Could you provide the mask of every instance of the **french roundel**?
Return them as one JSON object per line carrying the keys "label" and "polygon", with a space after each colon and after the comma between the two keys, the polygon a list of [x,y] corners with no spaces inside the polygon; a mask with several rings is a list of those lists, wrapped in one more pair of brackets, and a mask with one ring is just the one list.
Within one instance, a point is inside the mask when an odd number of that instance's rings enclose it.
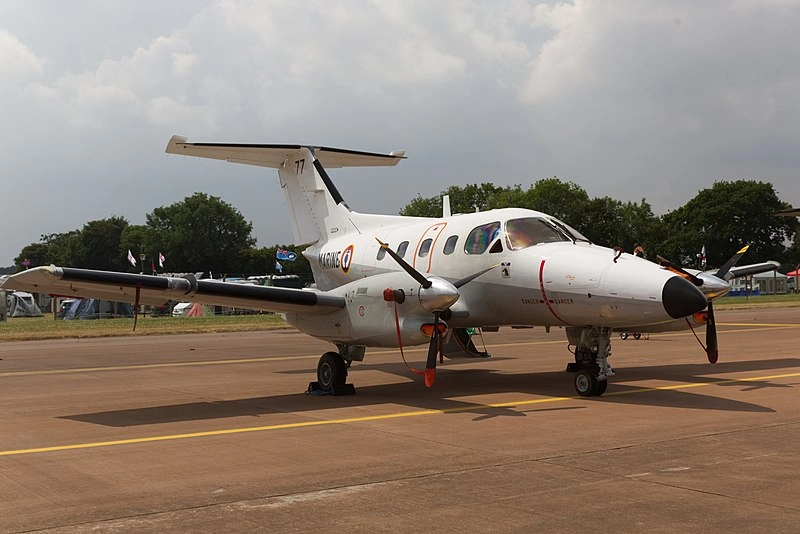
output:
{"label": "french roundel", "polygon": [[349,245],[342,253],[340,265],[343,273],[347,274],[349,271],[354,253],[354,245]]}

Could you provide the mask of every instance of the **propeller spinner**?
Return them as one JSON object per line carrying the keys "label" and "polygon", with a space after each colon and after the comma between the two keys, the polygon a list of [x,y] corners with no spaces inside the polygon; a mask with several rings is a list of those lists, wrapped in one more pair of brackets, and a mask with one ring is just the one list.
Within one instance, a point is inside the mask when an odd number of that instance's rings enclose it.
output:
{"label": "propeller spinner", "polygon": [[458,289],[497,266],[494,265],[452,283],[442,278],[436,276],[426,277],[393,251],[387,244],[376,238],[382,249],[395,260],[398,265],[420,284],[419,301],[422,308],[434,315],[433,329],[426,362],[426,366],[424,374],[426,387],[431,387],[435,380],[436,364],[441,345],[441,338],[447,328],[440,328],[441,321],[441,314],[461,298]]}

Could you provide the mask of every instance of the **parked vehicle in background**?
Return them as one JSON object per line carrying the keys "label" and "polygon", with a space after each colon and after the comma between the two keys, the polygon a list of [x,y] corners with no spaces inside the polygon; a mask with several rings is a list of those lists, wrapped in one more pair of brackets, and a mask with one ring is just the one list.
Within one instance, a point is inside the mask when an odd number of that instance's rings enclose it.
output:
{"label": "parked vehicle in background", "polygon": [[187,302],[181,302],[176,304],[172,310],[172,317],[187,317],[194,303]]}
{"label": "parked vehicle in background", "polygon": [[77,299],[62,299],[59,304],[57,312],[57,318],[63,319],[66,314],[72,305]]}

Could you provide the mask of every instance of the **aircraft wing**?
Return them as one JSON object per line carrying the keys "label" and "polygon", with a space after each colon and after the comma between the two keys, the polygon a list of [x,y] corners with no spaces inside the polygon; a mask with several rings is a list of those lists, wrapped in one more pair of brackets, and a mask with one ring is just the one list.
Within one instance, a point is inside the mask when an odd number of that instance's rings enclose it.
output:
{"label": "aircraft wing", "polygon": [[746,265],[736,267],[732,267],[725,277],[726,280],[772,271],[777,270],[781,266],[779,262],[770,260],[766,262]]}
{"label": "aircraft wing", "polygon": [[788,209],[781,210],[775,213],[779,216],[794,217],[800,217],[800,208],[790,208]]}
{"label": "aircraft wing", "polygon": [[137,287],[139,294],[138,302],[142,304],[161,305],[169,301],[184,301],[276,312],[328,313],[345,307],[346,303],[343,297],[312,290],[238,284],[211,280],[197,280],[192,274],[185,277],[167,277],[51,266],[33,268],[10,276],[0,284],[2,288],[69,297],[87,297],[119,302],[136,303]]}
{"label": "aircraft wing", "polygon": [[222,143],[189,143],[186,137],[173,135],[167,145],[165,153],[176,154],[222,160],[234,163],[240,163],[280,169],[289,161],[293,161],[298,151],[304,148],[312,149],[316,157],[325,168],[395,166],[404,157],[405,151],[394,151],[389,154],[373,153],[326,147],[306,145],[246,144]]}

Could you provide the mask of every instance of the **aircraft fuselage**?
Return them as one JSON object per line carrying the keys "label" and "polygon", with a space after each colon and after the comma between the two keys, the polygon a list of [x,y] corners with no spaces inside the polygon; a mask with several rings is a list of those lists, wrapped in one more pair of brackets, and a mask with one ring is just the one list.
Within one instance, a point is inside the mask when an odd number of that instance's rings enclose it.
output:
{"label": "aircraft fuselage", "polygon": [[[420,285],[388,255],[382,252],[378,239],[386,243],[424,276],[435,276],[453,282],[495,266],[459,289],[460,297],[445,316],[450,327],[519,326],[632,327],[669,322],[703,308],[704,296],[685,280],[647,260],[590,243],[577,232],[541,212],[515,208],[509,208],[436,219],[352,214],[353,226],[365,230],[332,238],[323,244],[309,247],[304,253],[310,261],[318,289],[347,297],[348,307],[329,316],[329,321],[287,315],[288,320],[309,334],[342,343],[387,346],[397,346],[398,322],[405,344],[427,343],[428,339],[418,332],[420,324],[431,322],[431,314],[419,305]],[[381,299],[384,289],[402,290],[406,298],[401,304]],[[527,231],[526,242],[511,234],[520,227]]]}

